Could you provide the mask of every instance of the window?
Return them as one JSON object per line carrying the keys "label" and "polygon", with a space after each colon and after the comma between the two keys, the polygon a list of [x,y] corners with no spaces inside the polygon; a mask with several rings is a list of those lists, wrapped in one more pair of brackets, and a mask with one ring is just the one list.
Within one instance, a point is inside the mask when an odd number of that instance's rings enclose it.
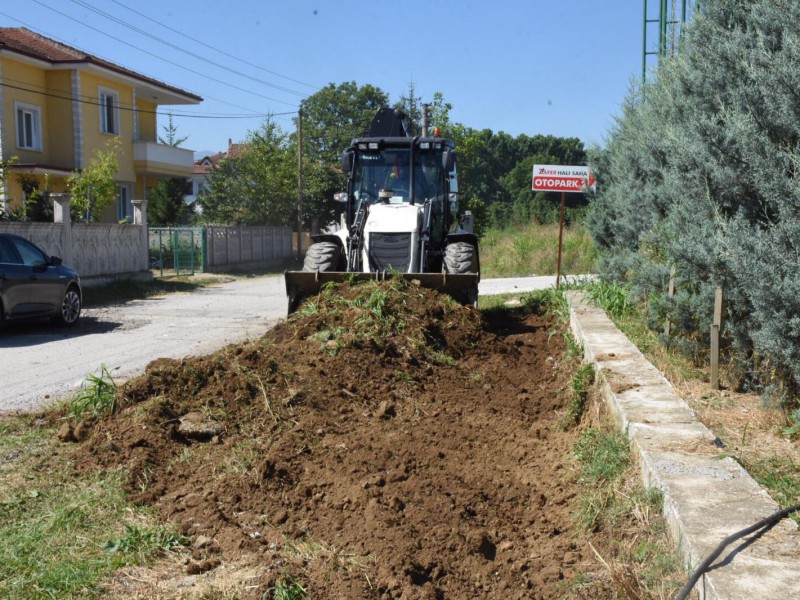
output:
{"label": "window", "polygon": [[47,264],[47,258],[40,249],[25,240],[16,238],[12,238],[12,242],[16,248],[23,261],[26,266],[43,266]]}
{"label": "window", "polygon": [[102,132],[115,135],[119,135],[120,131],[119,116],[119,95],[116,91],[105,88],[100,88],[100,122]]}
{"label": "window", "polygon": [[131,222],[132,218],[132,211],[131,196],[130,191],[132,187],[128,184],[120,184],[117,188],[116,216],[119,223],[124,221]]}
{"label": "window", "polygon": [[40,151],[42,147],[41,136],[41,112],[38,106],[17,102],[15,103],[16,115],[17,139],[17,148],[22,149]]}

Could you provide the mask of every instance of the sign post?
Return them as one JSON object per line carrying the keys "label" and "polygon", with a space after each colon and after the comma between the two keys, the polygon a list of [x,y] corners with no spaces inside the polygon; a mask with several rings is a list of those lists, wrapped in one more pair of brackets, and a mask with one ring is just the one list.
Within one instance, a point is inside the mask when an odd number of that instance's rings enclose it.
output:
{"label": "sign post", "polygon": [[556,288],[560,286],[563,233],[565,214],[565,201],[566,193],[584,193],[590,190],[594,191],[596,187],[596,181],[589,167],[581,166],[533,165],[532,191],[561,192],[561,201]]}

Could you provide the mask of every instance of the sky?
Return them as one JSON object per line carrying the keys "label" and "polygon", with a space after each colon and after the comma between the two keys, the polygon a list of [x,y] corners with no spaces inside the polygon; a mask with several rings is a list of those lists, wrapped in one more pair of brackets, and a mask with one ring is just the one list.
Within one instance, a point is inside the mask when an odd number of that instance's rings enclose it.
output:
{"label": "sky", "polygon": [[[473,128],[505,132],[513,136],[541,134],[580,138],[586,145],[603,144],[632,82],[641,76],[643,24],[642,0],[406,0],[402,2],[379,0],[16,0],[1,0],[0,27],[24,27],[204,98],[200,105],[172,107],[191,116],[174,116],[178,137],[188,137],[183,146],[203,153],[227,150],[228,141],[241,142],[271,114],[284,131],[291,132],[300,100],[328,84],[352,81],[379,87],[395,102],[412,86],[425,103],[438,91],[452,107],[450,119]],[[159,135],[164,136],[167,117],[159,117]]]}

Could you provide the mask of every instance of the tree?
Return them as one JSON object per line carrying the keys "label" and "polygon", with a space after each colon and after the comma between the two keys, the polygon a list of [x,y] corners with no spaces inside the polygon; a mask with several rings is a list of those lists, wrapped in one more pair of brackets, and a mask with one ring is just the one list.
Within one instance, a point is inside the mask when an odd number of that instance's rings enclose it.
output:
{"label": "tree", "polygon": [[107,143],[104,150],[97,150],[87,166],[80,171],[74,171],[67,179],[67,185],[72,197],[72,207],[80,217],[90,221],[95,220],[108,206],[112,205],[117,196],[117,184],[115,177],[119,169],[118,155],[120,146],[119,138],[115,138]]}
{"label": "tree", "polygon": [[[191,182],[185,178],[159,179],[156,186],[148,195],[148,221],[154,225],[188,224],[192,220],[194,213],[194,205],[186,202],[185,197],[191,193]],[[158,136],[159,143],[174,147],[182,145],[189,137],[179,137],[172,113],[168,113],[168,124],[162,127],[165,137]]]}
{"label": "tree", "polygon": [[296,168],[296,157],[287,135],[269,118],[259,130],[249,133],[240,155],[224,159],[209,176],[209,187],[198,201],[202,209],[202,218],[205,222],[248,225],[290,225],[296,218],[297,185]]}
{"label": "tree", "polygon": [[191,191],[191,182],[185,178],[170,178],[159,180],[156,186],[148,192],[148,222],[153,226],[184,225],[191,223],[194,216],[194,203],[186,203],[185,198]]}
{"label": "tree", "polygon": [[350,144],[353,138],[364,135],[377,111],[388,104],[388,96],[380,89],[371,85],[358,86],[355,82],[346,82],[338,85],[332,83],[302,101],[301,108],[303,116],[304,194],[304,216],[307,227],[314,219],[323,224],[334,221],[342,207],[332,200],[333,193],[345,190],[346,178],[340,171],[340,155]]}
{"label": "tree", "polygon": [[175,147],[182,145],[188,138],[187,136],[182,137],[178,137],[177,132],[177,127],[174,122],[172,113],[168,113],[168,124],[162,127],[165,133],[165,137],[158,136],[159,143]]}
{"label": "tree", "polygon": [[[687,31],[680,55],[660,63],[655,81],[631,92],[605,149],[591,152],[601,179],[589,222],[594,238],[603,250],[602,272],[606,277],[627,279],[639,300],[646,301],[653,326],[669,317],[676,342],[697,353],[707,347],[715,287],[722,286],[726,299],[723,338],[731,363],[740,365],[738,384],[784,386],[792,395],[800,392],[800,293],[800,246],[800,188],[796,174],[800,165],[800,108],[795,91],[800,87],[800,5],[793,0],[754,0],[747,2],[708,0]],[[672,267],[675,271],[676,296],[667,296],[667,283]]]}

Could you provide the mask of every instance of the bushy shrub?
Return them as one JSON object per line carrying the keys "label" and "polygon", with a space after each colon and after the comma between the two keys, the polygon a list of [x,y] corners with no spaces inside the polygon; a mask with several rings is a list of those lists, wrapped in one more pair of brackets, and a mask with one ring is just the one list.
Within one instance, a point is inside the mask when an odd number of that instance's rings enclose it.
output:
{"label": "bushy shrub", "polygon": [[[653,326],[670,319],[673,334],[701,354],[707,346],[715,288],[721,286],[725,294],[723,335],[730,357],[746,375],[735,378],[758,385],[777,383],[793,392],[800,384],[800,188],[796,175],[800,164],[800,68],[800,4],[793,0],[707,0],[691,25],[677,57],[662,60],[653,82],[631,90],[605,147],[589,152],[590,163],[598,175],[598,194],[586,221],[603,256],[599,265],[605,278],[627,280],[639,300],[647,304]],[[667,283],[674,267],[676,295],[667,298]]]}

